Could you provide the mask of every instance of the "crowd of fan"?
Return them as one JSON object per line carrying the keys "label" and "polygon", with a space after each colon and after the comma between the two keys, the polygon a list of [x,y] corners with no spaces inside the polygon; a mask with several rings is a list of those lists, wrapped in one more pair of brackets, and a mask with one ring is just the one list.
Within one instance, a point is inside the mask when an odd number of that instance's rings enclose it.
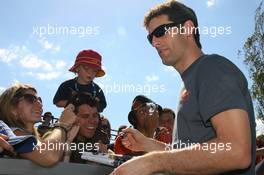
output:
{"label": "crowd of fan", "polygon": [[[37,90],[30,85],[18,83],[6,89],[0,96],[0,120],[9,126],[16,136],[34,135],[37,140],[37,146],[30,150],[24,151],[19,151],[13,144],[13,148],[8,142],[8,135],[1,131],[0,144],[2,156],[7,156],[25,158],[43,166],[50,166],[55,164],[60,161],[80,163],[88,163],[80,157],[83,151],[100,152],[110,152],[118,154],[129,155],[135,156],[144,154],[144,152],[131,151],[122,144],[122,139],[123,135],[122,130],[128,127],[125,125],[120,126],[116,134],[112,133],[117,130],[111,130],[110,121],[101,114],[107,105],[105,97],[101,88],[94,82],[94,78],[103,76],[105,73],[101,66],[101,55],[93,50],[83,50],[77,56],[74,64],[69,70],[75,73],[76,77],[62,83],[59,87],[54,97],[53,102],[56,106],[64,108],[62,114],[56,118],[52,115],[52,112],[46,112],[42,115],[43,111],[42,100],[37,94]],[[172,133],[175,114],[171,109],[165,108],[143,95],[137,95],[132,102],[131,110],[128,114],[128,120],[132,127],[138,130],[144,135],[168,144],[172,142]],[[59,143],[91,145],[82,149],[84,150],[72,149],[43,149],[44,144],[57,143]]]}

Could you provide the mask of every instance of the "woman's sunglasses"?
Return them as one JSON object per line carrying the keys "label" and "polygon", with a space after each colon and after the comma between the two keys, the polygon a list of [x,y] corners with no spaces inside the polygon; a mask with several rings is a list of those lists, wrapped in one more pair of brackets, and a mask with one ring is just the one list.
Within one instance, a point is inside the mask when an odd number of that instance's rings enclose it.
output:
{"label": "woman's sunglasses", "polygon": [[36,103],[34,102],[38,101],[42,103],[42,101],[41,97],[38,97],[34,95],[30,94],[23,94],[25,95],[21,96],[19,100],[23,99],[30,103]]}
{"label": "woman's sunglasses", "polygon": [[187,21],[185,20],[183,21],[177,22],[165,24],[159,26],[151,33],[147,36],[147,38],[150,43],[151,44],[152,44],[153,36],[157,37],[158,38],[164,36],[168,31],[171,27],[175,27],[180,25],[184,23],[183,22]]}

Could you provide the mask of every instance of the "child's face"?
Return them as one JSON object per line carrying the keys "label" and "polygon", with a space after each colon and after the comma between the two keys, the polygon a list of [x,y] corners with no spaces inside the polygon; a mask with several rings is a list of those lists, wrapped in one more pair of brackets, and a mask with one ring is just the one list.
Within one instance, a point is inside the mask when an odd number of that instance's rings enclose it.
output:
{"label": "child's face", "polygon": [[81,79],[82,82],[88,83],[92,81],[95,77],[98,71],[98,70],[93,68],[89,66],[84,65],[80,65],[79,68],[78,73],[77,71],[78,75],[78,78]]}

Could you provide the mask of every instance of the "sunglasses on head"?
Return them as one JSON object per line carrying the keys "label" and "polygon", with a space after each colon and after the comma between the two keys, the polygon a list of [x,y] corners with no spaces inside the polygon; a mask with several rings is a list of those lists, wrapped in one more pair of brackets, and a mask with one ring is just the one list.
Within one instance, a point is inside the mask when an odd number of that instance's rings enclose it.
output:
{"label": "sunglasses on head", "polygon": [[145,103],[140,106],[136,109],[134,110],[136,111],[140,114],[145,114],[143,115],[147,114],[146,115],[148,114],[149,115],[153,115],[156,110],[157,108],[158,110],[158,105],[154,103],[150,102],[149,103]]}
{"label": "sunglasses on head", "polygon": [[165,24],[159,26],[151,33],[147,36],[147,38],[150,43],[151,44],[152,44],[153,36],[157,37],[158,38],[164,36],[168,31],[171,27],[175,27],[180,25],[184,23],[183,22],[187,21],[185,19],[184,21],[176,22]]}
{"label": "sunglasses on head", "polygon": [[24,95],[19,98],[22,99],[23,99],[27,101],[27,102],[34,103],[37,101],[41,102],[42,104],[42,99],[41,98],[31,94],[24,94]]}

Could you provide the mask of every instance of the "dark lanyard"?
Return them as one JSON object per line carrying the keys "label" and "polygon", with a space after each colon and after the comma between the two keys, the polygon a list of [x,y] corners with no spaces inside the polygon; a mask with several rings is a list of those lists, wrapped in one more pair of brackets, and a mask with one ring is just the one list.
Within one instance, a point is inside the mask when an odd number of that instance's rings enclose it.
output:
{"label": "dark lanyard", "polygon": [[[95,99],[96,95],[96,90],[94,82],[92,80],[91,84],[92,82],[92,90],[93,88],[92,93],[92,97],[94,97]],[[79,87],[78,89],[77,79],[76,77],[75,81],[76,79],[75,84],[74,86],[76,87],[74,87],[76,92],[80,92]]]}

